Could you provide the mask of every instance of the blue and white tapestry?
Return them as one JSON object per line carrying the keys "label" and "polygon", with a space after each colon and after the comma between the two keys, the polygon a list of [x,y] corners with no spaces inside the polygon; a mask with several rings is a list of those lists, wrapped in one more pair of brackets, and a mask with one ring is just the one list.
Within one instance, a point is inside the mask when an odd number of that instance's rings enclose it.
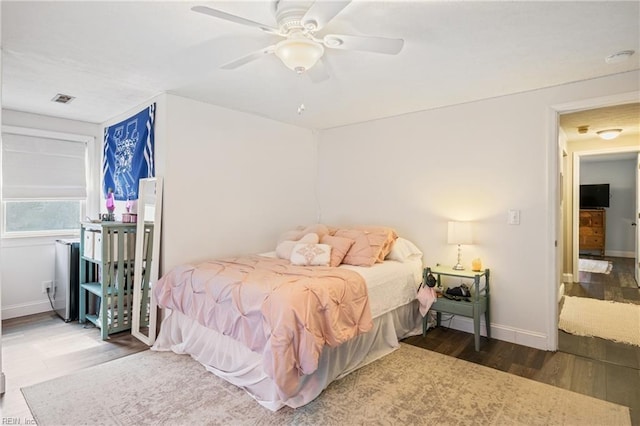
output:
{"label": "blue and white tapestry", "polygon": [[112,189],[116,200],[138,200],[138,183],[140,178],[155,177],[154,162],[154,136],[155,102],[149,107],[130,118],[114,125],[105,128],[104,136],[103,169],[103,194],[106,198],[110,188]]}

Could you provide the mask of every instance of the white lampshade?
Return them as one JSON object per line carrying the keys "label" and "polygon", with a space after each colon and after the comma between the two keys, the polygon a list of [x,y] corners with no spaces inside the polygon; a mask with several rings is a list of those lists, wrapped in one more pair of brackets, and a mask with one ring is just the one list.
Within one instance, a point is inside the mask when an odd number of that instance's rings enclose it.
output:
{"label": "white lampshade", "polygon": [[275,50],[276,56],[289,68],[299,73],[301,73],[313,67],[322,56],[324,52],[324,48],[321,44],[306,38],[291,38],[282,41],[277,44]]}
{"label": "white lampshade", "polygon": [[471,222],[466,222],[448,221],[448,244],[456,244],[460,245],[465,244],[472,244],[472,237]]}

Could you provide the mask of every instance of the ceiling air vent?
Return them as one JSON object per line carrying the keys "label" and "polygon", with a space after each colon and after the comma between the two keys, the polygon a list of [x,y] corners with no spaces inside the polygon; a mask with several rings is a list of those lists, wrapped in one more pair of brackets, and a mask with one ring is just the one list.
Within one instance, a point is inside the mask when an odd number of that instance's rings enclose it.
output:
{"label": "ceiling air vent", "polygon": [[75,97],[68,95],[58,93],[52,100],[54,102],[65,104],[66,104],[72,101]]}

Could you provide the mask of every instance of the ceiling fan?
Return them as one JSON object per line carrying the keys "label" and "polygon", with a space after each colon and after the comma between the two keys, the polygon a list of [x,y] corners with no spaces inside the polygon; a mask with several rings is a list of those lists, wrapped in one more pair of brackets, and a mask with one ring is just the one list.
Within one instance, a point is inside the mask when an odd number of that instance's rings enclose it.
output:
{"label": "ceiling fan", "polygon": [[278,27],[260,23],[205,6],[196,6],[191,9],[196,12],[244,25],[258,28],[267,33],[284,37],[282,41],[250,53],[220,66],[224,69],[234,69],[252,61],[273,53],[289,68],[300,74],[310,69],[320,61],[325,52],[325,48],[336,49],[366,51],[387,54],[398,54],[402,49],[405,40],[380,37],[347,35],[328,34],[321,36],[317,34],[339,13],[349,4],[352,0],[318,0],[314,2],[295,0],[274,0],[273,5],[273,10]]}

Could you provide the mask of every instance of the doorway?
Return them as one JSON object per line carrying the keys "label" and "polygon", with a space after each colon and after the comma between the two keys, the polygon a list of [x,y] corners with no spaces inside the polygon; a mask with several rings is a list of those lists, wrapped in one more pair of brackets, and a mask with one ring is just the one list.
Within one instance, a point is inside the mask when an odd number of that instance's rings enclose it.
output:
{"label": "doorway", "polygon": [[[596,108],[563,114],[559,118],[560,135],[566,138],[561,147],[568,154],[560,169],[565,179],[560,214],[564,230],[562,238],[564,247],[558,254],[563,273],[562,278],[564,296],[640,304],[640,292],[635,277],[638,268],[637,233],[639,185],[636,172],[640,147],[640,136],[638,122],[640,106],[637,102]],[[616,182],[612,196],[616,195],[616,207],[625,204],[624,214],[617,213],[608,221],[612,234],[608,238],[610,245],[603,243],[601,252],[583,253],[580,257],[581,248],[579,241],[580,230],[580,183],[596,184],[615,179],[613,175],[620,176],[617,167],[622,164],[626,166],[625,183]],[[595,337],[580,336],[558,330],[558,350],[610,363],[619,363],[635,369],[639,368],[640,346],[626,345]],[[614,269],[605,273],[579,271],[579,257],[609,263]],[[606,141],[599,138],[596,132],[613,127],[623,129],[624,138]],[[581,171],[591,167],[592,171],[587,180]],[[598,208],[606,214],[609,209],[609,205]],[[559,315],[561,311],[564,297],[560,297]],[[621,232],[627,240],[621,245]],[[632,327],[640,327],[636,324],[628,324]]]}
{"label": "doorway", "polygon": [[[571,188],[566,188],[572,192],[572,203],[567,205],[569,221],[572,227],[571,240],[566,242],[572,246],[571,254],[566,250],[564,256],[568,257],[570,268],[565,267],[567,281],[575,281],[579,274],[579,259],[581,253],[593,254],[595,248],[601,257],[607,255],[635,259],[633,274],[633,278],[638,286],[638,268],[640,261],[637,248],[639,244],[638,222],[640,194],[640,181],[637,171],[640,166],[640,135],[636,134],[631,136],[629,145],[610,147],[596,141],[585,146],[575,145],[582,150],[573,152],[573,183]],[[590,241],[591,235],[583,235],[589,232],[589,223],[580,223],[594,213],[601,213],[601,221],[598,242]],[[607,193],[596,196],[602,199],[598,205],[593,204],[593,196],[587,200],[579,195],[594,189]],[[640,104],[636,104],[638,110],[640,115]]]}

